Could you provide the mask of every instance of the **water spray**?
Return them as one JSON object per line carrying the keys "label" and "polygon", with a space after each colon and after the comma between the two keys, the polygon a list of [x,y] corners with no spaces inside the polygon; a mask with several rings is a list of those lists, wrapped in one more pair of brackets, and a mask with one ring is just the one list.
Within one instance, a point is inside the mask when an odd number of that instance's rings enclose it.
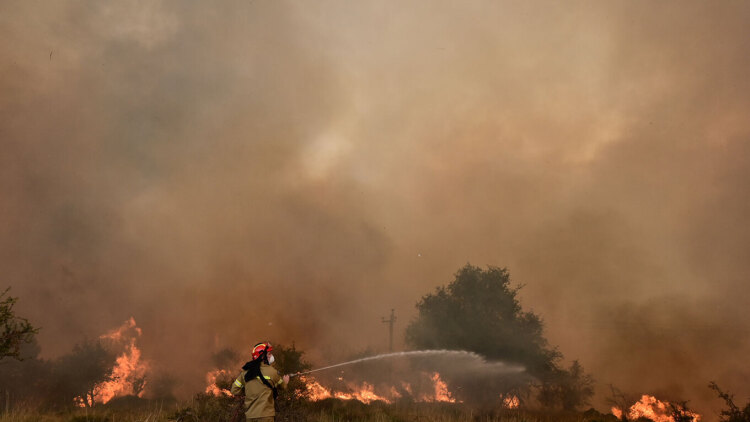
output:
{"label": "water spray", "polygon": [[336,364],[307,371],[294,373],[288,375],[291,377],[308,374],[316,372],[363,362],[400,357],[416,357],[439,356],[458,358],[468,358],[479,362],[484,365],[488,365],[503,369],[508,372],[521,372],[525,369],[519,366],[517,367],[509,366],[501,362],[486,362],[484,358],[476,353],[468,351],[456,350],[419,350],[417,351],[410,351],[389,353],[372,356]]}

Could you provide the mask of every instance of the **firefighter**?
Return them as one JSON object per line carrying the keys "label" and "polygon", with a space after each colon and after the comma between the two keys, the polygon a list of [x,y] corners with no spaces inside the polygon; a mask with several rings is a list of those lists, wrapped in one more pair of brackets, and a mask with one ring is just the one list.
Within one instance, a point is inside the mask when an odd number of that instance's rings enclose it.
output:
{"label": "firefighter", "polygon": [[236,396],[241,395],[244,389],[244,409],[247,422],[273,422],[275,415],[275,399],[277,395],[277,388],[284,386],[289,382],[289,375],[280,376],[277,370],[271,365],[274,361],[273,349],[270,343],[264,342],[255,345],[252,350],[252,360],[248,362],[242,367],[242,371],[231,386],[231,393]]}

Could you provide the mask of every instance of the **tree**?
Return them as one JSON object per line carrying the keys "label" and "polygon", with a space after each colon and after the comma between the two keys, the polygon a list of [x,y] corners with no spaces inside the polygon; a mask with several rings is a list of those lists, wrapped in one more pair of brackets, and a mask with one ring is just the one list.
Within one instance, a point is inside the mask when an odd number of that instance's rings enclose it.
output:
{"label": "tree", "polygon": [[612,384],[608,384],[611,392],[610,395],[605,401],[613,408],[615,408],[621,411],[621,415],[619,419],[624,422],[628,421],[627,413],[630,406],[637,401],[637,398],[628,394],[623,393],[620,389],[616,387]]}
{"label": "tree", "polygon": [[524,312],[517,298],[517,294],[521,287],[511,288],[510,275],[506,268],[489,267],[486,271],[468,264],[456,272],[454,281],[446,287],[438,287],[435,293],[426,295],[417,303],[418,317],[410,323],[406,330],[406,342],[416,348],[442,348],[473,351],[491,359],[508,361],[524,365],[531,374],[547,373],[555,368],[555,360],[561,356],[557,350],[550,348],[542,333],[543,326],[541,318],[532,312]]}
{"label": "tree", "polygon": [[721,422],[750,422],[750,401],[742,409],[734,403],[734,396],[721,390],[715,382],[711,382],[708,387],[715,391],[720,398],[724,400],[728,407],[728,409],[723,409],[721,412]]}
{"label": "tree", "polygon": [[418,316],[406,328],[406,342],[414,348],[467,350],[475,352],[491,360],[499,360],[523,365],[528,373],[541,382],[538,398],[543,405],[571,409],[581,406],[593,395],[593,378],[585,373],[577,360],[568,370],[560,368],[557,363],[563,357],[556,348],[551,348],[543,335],[543,320],[533,312],[523,310],[517,296],[521,286],[512,287],[508,269],[489,266],[486,270],[467,264],[456,273],[453,281],[446,286],[438,287],[434,293],[424,296],[417,304]]}
{"label": "tree", "polygon": [[34,327],[24,318],[17,317],[14,312],[13,308],[18,299],[7,295],[10,288],[6,288],[0,295],[0,330],[2,330],[2,335],[0,338],[0,360],[10,357],[20,360],[22,359],[20,354],[21,346],[26,343],[31,343],[38,329]]}
{"label": "tree", "polygon": [[560,408],[564,410],[573,411],[577,410],[579,407],[590,404],[589,399],[594,395],[594,382],[592,376],[584,372],[583,368],[576,359],[567,370],[558,369],[547,375],[545,380],[541,383],[538,397],[543,406],[554,408]]}
{"label": "tree", "polygon": [[59,358],[55,363],[56,373],[60,391],[60,396],[68,403],[72,403],[76,400],[88,407],[94,407],[98,393],[96,386],[112,379],[112,372],[117,357],[114,353],[106,349],[100,341],[87,341],[74,345],[72,352]]}

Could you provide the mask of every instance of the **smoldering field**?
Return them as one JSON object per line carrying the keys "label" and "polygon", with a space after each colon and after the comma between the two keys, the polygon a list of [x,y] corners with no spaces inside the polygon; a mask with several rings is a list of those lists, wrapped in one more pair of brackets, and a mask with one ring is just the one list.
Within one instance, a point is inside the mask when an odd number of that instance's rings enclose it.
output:
{"label": "smoldering field", "polygon": [[749,397],[748,338],[749,214],[750,6],[742,3],[416,2],[400,5],[375,2],[224,2],[220,4],[126,1],[117,3],[4,1],[0,6],[0,249],[3,280],[21,300],[17,312],[43,328],[38,337],[43,358],[59,357],[84,337],[95,338],[133,316],[142,328],[141,349],[155,369],[178,374],[182,396],[202,389],[211,354],[226,346],[241,350],[261,339],[297,344],[315,363],[330,363],[364,349],[384,352],[388,334],[380,318],[397,309],[396,349],[418,298],[449,280],[463,263],[506,266],[522,285],[521,303],[544,317],[546,337],[570,359],[577,358],[597,379],[599,407],[608,382],[635,394],[661,394],[686,400],[708,415],[719,405],[705,385],[713,379],[740,397]]}

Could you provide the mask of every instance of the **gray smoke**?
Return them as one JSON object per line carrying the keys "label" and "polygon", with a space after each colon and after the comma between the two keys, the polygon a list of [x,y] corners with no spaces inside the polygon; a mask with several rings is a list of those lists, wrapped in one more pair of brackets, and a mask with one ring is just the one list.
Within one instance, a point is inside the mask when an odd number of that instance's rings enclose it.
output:
{"label": "gray smoke", "polygon": [[637,394],[651,392],[680,396],[705,413],[720,404],[705,386],[711,379],[741,397],[747,397],[748,309],[750,178],[750,104],[749,7],[746,3],[660,2],[595,3],[587,2],[315,2],[58,2],[51,4],[11,0],[0,3],[0,263],[22,313],[43,328],[39,338],[44,357],[61,355],[83,336],[94,338],[133,316],[143,329],[142,348],[157,368],[181,373],[183,395],[200,389],[212,353],[226,346],[243,351],[262,339],[296,344],[318,363],[370,347],[383,351],[388,333],[379,318],[395,307],[398,313],[397,335],[414,314],[414,303],[464,264],[508,266],[515,280],[524,284],[522,304],[545,318],[548,338],[570,359],[577,358],[600,381]]}

